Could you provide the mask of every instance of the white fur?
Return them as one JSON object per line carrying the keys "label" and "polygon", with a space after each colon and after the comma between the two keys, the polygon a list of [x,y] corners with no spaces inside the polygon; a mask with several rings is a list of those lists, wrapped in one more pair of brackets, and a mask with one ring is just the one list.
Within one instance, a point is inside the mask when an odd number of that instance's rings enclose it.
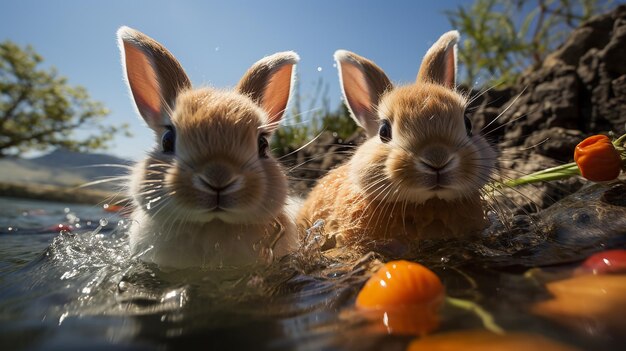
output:
{"label": "white fur", "polygon": [[[169,223],[164,220],[168,217],[166,213],[162,213],[160,217],[151,217],[141,209],[133,211],[132,218],[133,222],[130,233],[130,246],[132,254],[138,254],[141,260],[154,263],[162,267],[186,268],[191,267],[211,268],[244,267],[266,262],[264,256],[263,249],[268,247],[264,237],[265,233],[256,226],[234,225],[219,221],[213,221],[205,223],[191,223],[185,224]],[[279,241],[273,249],[273,257],[281,257],[296,249],[297,243],[294,236]]]}

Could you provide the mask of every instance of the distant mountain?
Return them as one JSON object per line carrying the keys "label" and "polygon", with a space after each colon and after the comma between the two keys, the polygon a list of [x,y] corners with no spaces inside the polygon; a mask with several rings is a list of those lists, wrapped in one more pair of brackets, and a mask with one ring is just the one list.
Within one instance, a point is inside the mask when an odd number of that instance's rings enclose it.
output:
{"label": "distant mountain", "polygon": [[[48,154],[31,159],[17,158],[10,158],[0,159],[0,182],[20,184],[43,184],[72,187],[78,186],[96,180],[127,175],[129,171],[123,166],[132,165],[134,162],[113,156],[104,154],[79,153],[61,149],[57,149]],[[93,187],[94,189],[111,190],[118,188],[124,181],[117,180],[110,183],[103,183]],[[116,167],[112,165],[120,165],[123,167]]]}
{"label": "distant mountain", "polygon": [[105,154],[87,153],[82,153],[74,152],[63,149],[56,149],[50,153],[36,158],[28,159],[32,162],[42,167],[46,167],[60,169],[75,169],[80,174],[88,177],[109,176],[115,176],[123,174],[125,172],[120,172],[121,168],[107,166],[99,167],[93,167],[97,165],[133,165],[132,161],[127,160],[110,155]]}

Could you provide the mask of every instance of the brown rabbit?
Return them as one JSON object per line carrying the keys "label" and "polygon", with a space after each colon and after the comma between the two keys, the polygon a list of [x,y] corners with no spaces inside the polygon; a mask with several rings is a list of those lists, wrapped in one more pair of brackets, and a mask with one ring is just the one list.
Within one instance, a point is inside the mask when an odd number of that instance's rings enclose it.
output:
{"label": "brown rabbit", "polygon": [[490,178],[495,166],[496,154],[483,137],[473,134],[470,121],[465,115],[467,98],[455,91],[456,69],[456,46],[459,36],[458,32],[452,31],[443,35],[429,50],[423,60],[416,82],[411,85],[394,87],[383,71],[371,61],[347,51],[339,50],[335,55],[344,98],[354,120],[367,131],[368,140],[358,148],[349,162],[333,170],[318,182],[299,211],[298,224],[306,227],[318,219],[324,219],[327,234],[336,235],[347,244],[368,244],[380,239],[407,237],[411,239],[460,237],[479,231],[487,224],[480,189]]}
{"label": "brown rabbit", "polygon": [[144,160],[134,167],[129,188],[134,205],[130,235],[131,250],[143,260],[165,267],[199,267],[244,266],[285,254],[294,249],[296,242],[294,218],[286,211],[287,193],[287,180],[282,168],[269,153],[268,139],[281,120],[289,99],[294,68],[299,58],[294,52],[278,53],[260,60],[247,71],[233,92],[207,88],[193,89],[189,79],[176,59],[162,45],[143,34],[126,26],[117,31],[126,79],[137,110],[155,134],[157,145]]}

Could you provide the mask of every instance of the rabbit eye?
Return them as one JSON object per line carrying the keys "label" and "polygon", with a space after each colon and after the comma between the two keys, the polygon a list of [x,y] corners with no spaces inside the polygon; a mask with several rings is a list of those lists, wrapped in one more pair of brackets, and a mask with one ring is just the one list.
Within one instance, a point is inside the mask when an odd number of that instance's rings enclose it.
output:
{"label": "rabbit eye", "polygon": [[382,142],[386,143],[390,141],[392,137],[391,132],[391,126],[389,121],[387,120],[382,120],[379,130],[379,136]]}
{"label": "rabbit eye", "polygon": [[472,125],[470,119],[469,119],[466,114],[464,117],[464,121],[467,134],[468,137],[471,137],[472,135]]}
{"label": "rabbit eye", "polygon": [[268,153],[269,143],[265,134],[260,134],[258,140],[258,147],[259,157],[262,158],[269,158]]}
{"label": "rabbit eye", "polygon": [[162,151],[165,153],[172,153],[174,152],[175,142],[175,132],[172,126],[166,126],[166,130],[162,137],[161,141]]}

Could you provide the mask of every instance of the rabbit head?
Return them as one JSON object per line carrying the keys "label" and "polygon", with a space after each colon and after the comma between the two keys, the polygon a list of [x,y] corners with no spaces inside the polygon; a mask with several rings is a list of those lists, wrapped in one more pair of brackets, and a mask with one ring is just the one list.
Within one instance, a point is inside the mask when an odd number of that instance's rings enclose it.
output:
{"label": "rabbit head", "polygon": [[124,71],[131,95],[138,112],[155,134],[156,146],[137,168],[132,177],[131,193],[137,206],[142,208],[149,217],[161,216],[169,221],[201,223],[220,221],[226,223],[243,224],[268,222],[279,214],[285,204],[287,193],[287,180],[279,164],[269,153],[269,138],[280,122],[288,103],[295,65],[300,58],[293,52],[282,52],[261,59],[248,70],[233,91],[208,88],[193,89],[190,81],[180,64],[168,50],[145,34],[127,27],[123,27],[117,32]]}
{"label": "rabbit head", "polygon": [[366,131],[368,139],[356,152],[350,163],[349,178],[368,198],[390,202],[406,201],[419,204],[431,199],[453,201],[475,196],[483,185],[489,180],[495,164],[496,154],[483,137],[474,132],[465,111],[468,103],[466,97],[456,91],[456,48],[459,37],[458,32],[452,31],[443,35],[428,51],[423,60],[415,84],[395,87],[381,69],[371,61],[348,51],[340,50],[335,53],[344,98],[354,120]]}

